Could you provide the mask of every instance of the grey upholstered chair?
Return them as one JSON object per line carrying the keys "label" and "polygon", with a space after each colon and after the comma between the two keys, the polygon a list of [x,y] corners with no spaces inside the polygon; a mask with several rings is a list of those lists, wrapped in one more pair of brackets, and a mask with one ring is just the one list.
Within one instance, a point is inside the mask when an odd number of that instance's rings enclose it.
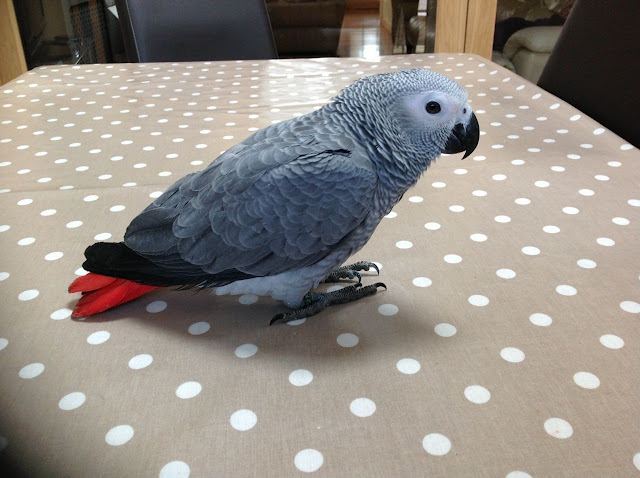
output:
{"label": "grey upholstered chair", "polygon": [[639,119],[640,103],[640,8],[637,0],[577,0],[573,7],[539,80],[538,85],[576,107],[634,145],[640,148],[640,123]]}
{"label": "grey upholstered chair", "polygon": [[266,59],[277,58],[277,53],[264,0],[116,0],[128,61],[136,62],[187,61],[247,59]]}

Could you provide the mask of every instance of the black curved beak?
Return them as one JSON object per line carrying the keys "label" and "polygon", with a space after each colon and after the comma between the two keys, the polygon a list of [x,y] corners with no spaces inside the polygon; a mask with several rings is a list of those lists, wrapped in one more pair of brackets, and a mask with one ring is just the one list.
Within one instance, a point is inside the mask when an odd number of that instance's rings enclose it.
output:
{"label": "black curved beak", "polygon": [[471,155],[478,145],[480,134],[479,124],[474,113],[473,112],[466,127],[461,122],[455,125],[450,135],[443,151],[444,153],[453,154],[465,151],[465,153],[462,160]]}

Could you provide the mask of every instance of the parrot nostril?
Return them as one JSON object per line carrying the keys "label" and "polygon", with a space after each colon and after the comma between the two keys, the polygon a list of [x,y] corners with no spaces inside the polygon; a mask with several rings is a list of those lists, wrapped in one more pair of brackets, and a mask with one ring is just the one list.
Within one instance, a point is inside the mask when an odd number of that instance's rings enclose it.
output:
{"label": "parrot nostril", "polygon": [[465,107],[463,110],[463,114],[466,114],[467,113],[467,109]]}

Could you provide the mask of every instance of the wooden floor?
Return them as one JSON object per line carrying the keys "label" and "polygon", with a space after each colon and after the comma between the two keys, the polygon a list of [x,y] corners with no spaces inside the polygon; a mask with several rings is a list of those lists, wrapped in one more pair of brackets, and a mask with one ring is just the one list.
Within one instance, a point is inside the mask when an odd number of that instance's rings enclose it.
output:
{"label": "wooden floor", "polygon": [[337,54],[340,57],[366,57],[371,58],[383,55],[389,55],[393,53],[393,44],[391,38],[391,33],[382,27],[380,23],[379,10],[353,10],[345,12]]}

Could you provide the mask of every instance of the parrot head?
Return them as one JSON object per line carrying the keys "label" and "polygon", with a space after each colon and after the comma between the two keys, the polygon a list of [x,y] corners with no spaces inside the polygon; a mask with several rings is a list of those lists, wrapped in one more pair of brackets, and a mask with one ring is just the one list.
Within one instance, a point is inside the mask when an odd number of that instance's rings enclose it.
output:
{"label": "parrot head", "polygon": [[352,102],[363,102],[360,119],[366,123],[366,129],[373,131],[377,138],[382,137],[395,156],[404,156],[423,160],[427,164],[442,153],[451,154],[464,152],[463,159],[469,156],[475,149],[479,141],[480,132],[478,121],[469,104],[466,91],[457,83],[448,77],[427,69],[414,68],[391,73],[386,73],[363,78],[344,90],[342,94]]}

